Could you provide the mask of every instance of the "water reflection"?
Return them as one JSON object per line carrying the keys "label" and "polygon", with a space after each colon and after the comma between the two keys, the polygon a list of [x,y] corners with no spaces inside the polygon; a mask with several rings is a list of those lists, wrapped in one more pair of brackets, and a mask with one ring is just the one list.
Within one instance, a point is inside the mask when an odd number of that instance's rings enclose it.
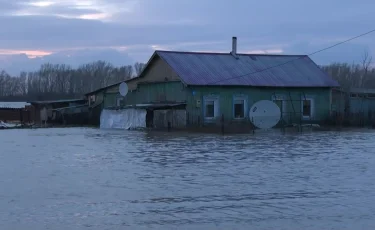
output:
{"label": "water reflection", "polygon": [[0,132],[0,180],[2,187],[0,191],[0,221],[5,229],[151,229],[250,229],[354,229],[361,223],[361,229],[372,229],[375,225],[375,167],[374,146],[375,134],[371,131],[331,132],[295,134],[259,133],[255,135],[233,135],[229,136],[181,133],[133,132],[75,128],[69,129],[9,130]]}

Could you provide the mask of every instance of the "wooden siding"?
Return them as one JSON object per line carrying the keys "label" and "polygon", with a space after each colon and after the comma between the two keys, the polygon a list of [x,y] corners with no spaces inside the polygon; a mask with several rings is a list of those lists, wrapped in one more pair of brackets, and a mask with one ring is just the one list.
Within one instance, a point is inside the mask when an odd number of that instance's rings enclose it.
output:
{"label": "wooden siding", "polygon": [[[226,121],[248,122],[248,112],[252,105],[258,101],[280,99],[284,102],[277,103],[283,112],[282,116],[284,124],[297,123],[301,121],[304,123],[314,122],[320,122],[328,119],[331,113],[331,105],[330,100],[331,94],[331,90],[327,88],[311,88],[307,89],[295,88],[265,88],[243,87],[186,87],[180,82],[165,82],[163,83],[147,83],[139,84],[137,89],[129,92],[121,105],[127,105],[147,103],[167,102],[187,102],[188,119],[193,123],[204,123],[204,98],[208,96],[213,96],[218,98],[219,102],[219,115],[216,120],[217,121],[223,114]],[[234,97],[246,98],[245,115],[245,119],[234,119]],[[313,100],[312,105],[312,115],[311,119],[302,117],[302,102],[305,97]],[[106,93],[104,97],[104,107],[116,106],[117,98],[122,98],[118,93]],[[201,106],[196,106],[199,99]]]}
{"label": "wooden siding", "polygon": [[[137,89],[129,91],[128,95],[124,99],[122,105],[129,105],[146,103],[165,102],[182,102],[186,101],[186,97],[187,89],[181,82],[166,82],[162,83],[143,83],[138,85]],[[116,93],[105,93],[104,107],[116,106],[117,98],[123,98],[118,92]]]}
{"label": "wooden siding", "polygon": [[147,83],[156,82],[181,81],[180,80],[178,76],[168,64],[159,57],[157,55],[153,61],[152,61],[144,72],[142,77],[133,79],[128,82],[129,89],[132,90],[136,89],[138,83],[142,83],[149,82]]}
{"label": "wooden siding", "polygon": [[[144,72],[142,77],[132,79],[127,82],[128,88],[129,86],[129,91],[136,90],[137,90],[137,88],[138,84],[145,83],[175,82],[178,81],[180,82],[180,78],[178,76],[171,68],[167,63],[163,61],[160,57],[156,56],[154,60],[149,64],[148,68]],[[103,90],[106,94],[117,93],[118,93],[119,89],[119,84],[118,84]]]}
{"label": "wooden siding", "polygon": [[[303,123],[311,121],[315,122],[325,120],[330,116],[330,111],[331,107],[330,102],[330,89],[326,88],[312,88],[308,89],[294,88],[285,89],[277,88],[265,88],[243,87],[189,87],[187,97],[187,110],[192,121],[197,120],[204,121],[203,117],[204,105],[204,97],[209,96],[216,96],[219,101],[219,115],[224,115],[225,121],[232,120],[241,121],[238,119],[234,119],[233,106],[233,102],[234,96],[239,96],[247,98],[247,110],[249,110],[254,103],[260,100],[273,100],[274,97],[284,99],[283,105],[279,105],[283,110],[282,116],[286,123],[299,122],[302,116],[302,100],[304,97],[313,99],[313,118],[302,118]],[[197,100],[200,100],[200,106],[197,106]],[[247,122],[248,116],[242,120]],[[246,116],[248,112],[249,111],[245,111]],[[221,118],[218,116],[217,120]]]}

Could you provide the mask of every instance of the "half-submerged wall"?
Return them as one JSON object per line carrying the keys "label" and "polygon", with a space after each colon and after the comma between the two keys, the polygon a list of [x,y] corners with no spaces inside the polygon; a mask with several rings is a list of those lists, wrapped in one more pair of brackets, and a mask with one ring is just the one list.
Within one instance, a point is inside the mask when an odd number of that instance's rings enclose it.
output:
{"label": "half-submerged wall", "polygon": [[[331,89],[327,88],[266,88],[244,87],[206,87],[199,86],[195,87],[189,87],[187,95],[187,105],[188,119],[190,123],[199,123],[203,124],[216,123],[220,123],[223,116],[226,122],[241,123],[249,123],[249,111],[252,105],[258,101],[263,100],[271,100],[278,104],[282,113],[282,119],[284,124],[299,123],[318,123],[322,122],[330,117],[331,105]],[[242,103],[244,106],[238,106],[238,103]],[[244,111],[238,111],[240,107]]]}

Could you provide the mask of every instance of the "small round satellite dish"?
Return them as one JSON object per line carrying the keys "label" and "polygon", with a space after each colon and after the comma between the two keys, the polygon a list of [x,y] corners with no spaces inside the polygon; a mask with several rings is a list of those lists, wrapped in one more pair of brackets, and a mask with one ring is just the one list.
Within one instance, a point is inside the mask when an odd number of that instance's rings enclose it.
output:
{"label": "small round satellite dish", "polygon": [[126,83],[124,82],[122,82],[119,86],[119,92],[121,96],[126,96],[128,92],[128,87]]}
{"label": "small round satellite dish", "polygon": [[249,112],[249,118],[250,120],[257,128],[262,129],[269,129],[275,126],[279,121],[281,116],[281,112],[279,106],[273,102],[268,100],[263,100],[256,102],[251,108]]}

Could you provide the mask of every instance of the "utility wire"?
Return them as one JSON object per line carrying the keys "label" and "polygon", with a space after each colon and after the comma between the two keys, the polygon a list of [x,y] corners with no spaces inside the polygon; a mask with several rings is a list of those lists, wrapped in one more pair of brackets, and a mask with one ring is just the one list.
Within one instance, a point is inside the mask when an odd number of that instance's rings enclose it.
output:
{"label": "utility wire", "polygon": [[229,80],[243,77],[261,72],[287,64],[292,62],[306,57],[311,56],[324,51],[340,45],[345,43],[356,39],[369,34],[375,32],[375,29],[372,30],[354,37],[348,39],[333,45],[320,50],[314,52],[289,61],[273,66],[257,71],[241,75],[229,78],[224,79],[217,81],[209,83],[211,86],[211,84],[215,84],[220,82]]}

